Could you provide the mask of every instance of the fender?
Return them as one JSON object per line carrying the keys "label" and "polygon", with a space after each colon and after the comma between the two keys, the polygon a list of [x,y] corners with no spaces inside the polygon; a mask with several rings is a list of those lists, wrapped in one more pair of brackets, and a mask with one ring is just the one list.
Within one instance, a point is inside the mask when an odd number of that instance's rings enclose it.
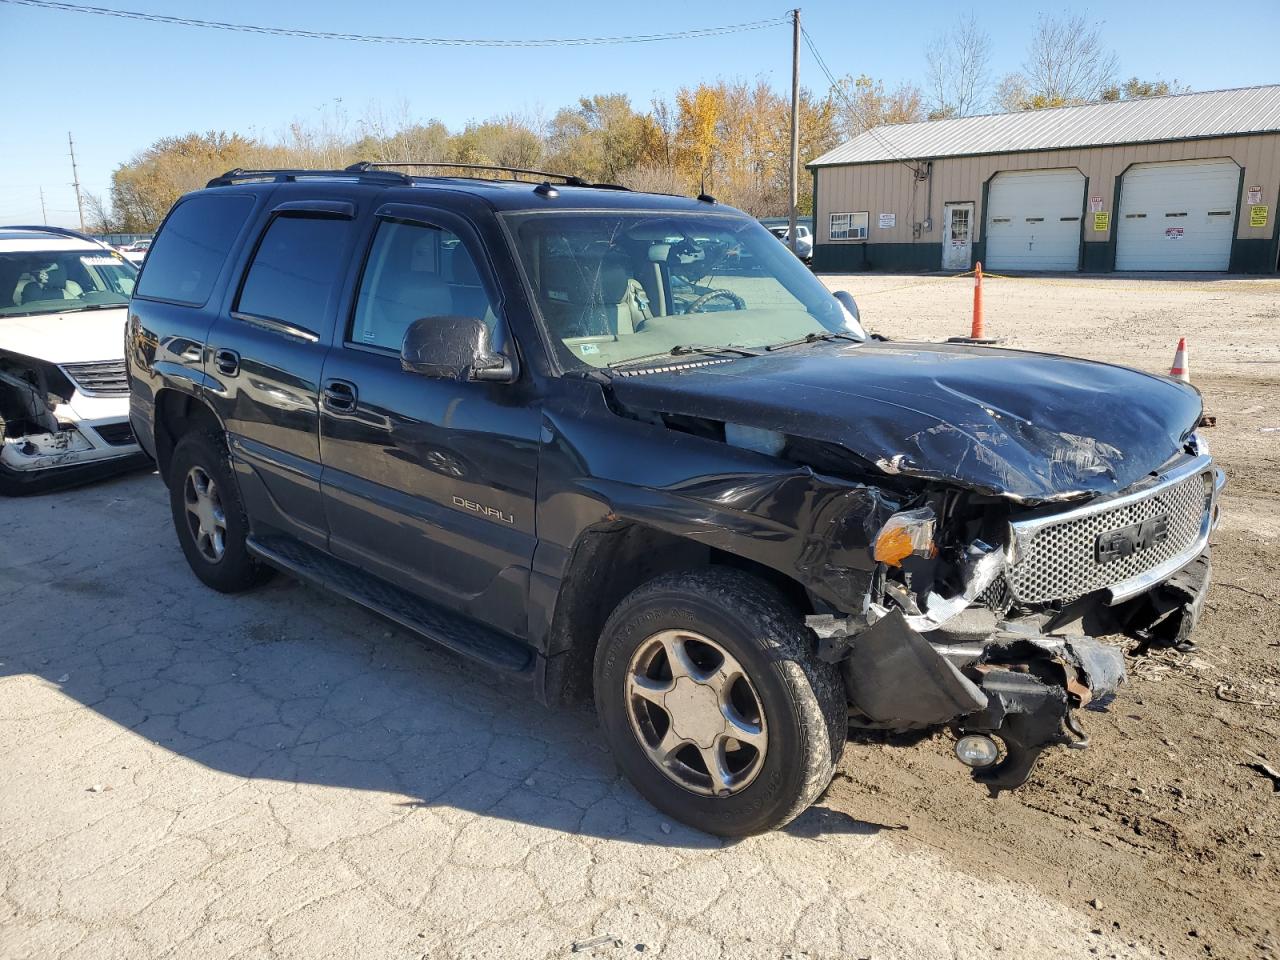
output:
{"label": "fender", "polygon": [[544,412],[538,515],[539,544],[534,556],[530,632],[536,638],[546,635],[561,585],[572,569],[576,545],[587,532],[632,523],[756,562],[794,580],[837,610],[859,610],[875,567],[869,548],[875,535],[899,505],[880,489],[825,475],[757,453],[617,415],[605,409],[584,414],[580,408],[562,417],[553,403]]}

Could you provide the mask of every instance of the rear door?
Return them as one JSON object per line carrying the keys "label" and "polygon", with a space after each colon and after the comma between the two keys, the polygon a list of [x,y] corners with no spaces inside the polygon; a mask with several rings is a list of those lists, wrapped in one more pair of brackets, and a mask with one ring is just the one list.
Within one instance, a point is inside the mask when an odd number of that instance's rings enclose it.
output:
{"label": "rear door", "polygon": [[511,384],[449,381],[403,371],[399,353],[406,329],[415,319],[457,315],[481,317],[491,326],[498,347],[506,341],[501,295],[479,237],[465,220],[441,209],[391,203],[378,211],[349,315],[342,319],[323,371],[320,442],[324,497],[331,551],[408,590],[520,637],[526,633],[528,576],[535,542],[534,516],[541,409],[529,378]]}
{"label": "rear door", "polygon": [[230,286],[222,312],[209,331],[205,352],[208,397],[223,423],[247,508],[259,534],[273,528],[319,547],[327,546],[327,532],[321,499],[318,406],[320,373],[330,345],[333,318],[352,255],[356,209],[353,201],[301,190],[289,192],[287,201],[269,203],[254,240],[247,245],[236,281]]}

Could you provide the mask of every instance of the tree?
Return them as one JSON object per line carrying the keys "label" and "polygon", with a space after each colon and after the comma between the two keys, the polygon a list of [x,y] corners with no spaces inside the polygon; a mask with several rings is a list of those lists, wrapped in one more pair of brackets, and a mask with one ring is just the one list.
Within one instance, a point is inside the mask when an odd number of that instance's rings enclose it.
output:
{"label": "tree", "polygon": [[102,195],[86,190],[83,194],[83,204],[85,212],[85,224],[90,233],[101,234],[117,232],[115,219],[107,203]]}
{"label": "tree", "polygon": [[904,83],[889,91],[882,81],[873,80],[865,74],[855,78],[847,76],[839,81],[835,89],[839,102],[839,128],[844,137],[852,137],[869,129],[883,125],[915,122],[925,118],[921,91],[913,85]]}
{"label": "tree", "polygon": [[1190,88],[1176,80],[1171,81],[1157,80],[1142,80],[1137,77],[1131,77],[1122,84],[1111,86],[1102,93],[1101,100],[1109,102],[1140,99],[1190,92]]}
{"label": "tree", "polygon": [[192,133],[179,137],[163,138],[115,170],[112,176],[111,195],[114,221],[122,232],[146,232],[154,229],[180,195],[203,186],[212,177],[233,168],[255,166],[255,159],[261,152],[260,145],[238,134],[214,131],[203,134]]}
{"label": "tree", "polygon": [[985,108],[989,99],[991,47],[990,36],[982,30],[975,14],[971,12],[957,20],[954,25],[936,36],[926,47],[926,99],[929,119],[970,116]]}
{"label": "tree", "polygon": [[1057,19],[1041,15],[1022,70],[1005,76],[997,89],[997,100],[1004,109],[1011,111],[1033,110],[1100,100],[1113,85],[1118,66],[1117,56],[1103,44],[1100,24],[1090,24],[1083,15],[1078,14]]}
{"label": "tree", "polygon": [[684,175],[672,166],[664,164],[655,164],[635,167],[623,173],[619,179],[619,184],[635,191],[677,195],[685,195],[690,192],[689,185]]}
{"label": "tree", "polygon": [[560,109],[551,120],[546,138],[547,155],[552,165],[566,173],[575,174],[591,180],[615,182],[623,171],[654,161],[660,151],[658,130],[652,118],[634,111],[627,96],[623,94],[607,94],[581,98],[576,107]]}
{"label": "tree", "polygon": [[675,140],[678,165],[687,171],[701,191],[714,184],[714,174],[712,162],[719,144],[717,129],[724,107],[724,93],[723,88],[702,84],[693,89],[681,88],[676,94],[677,120]]}

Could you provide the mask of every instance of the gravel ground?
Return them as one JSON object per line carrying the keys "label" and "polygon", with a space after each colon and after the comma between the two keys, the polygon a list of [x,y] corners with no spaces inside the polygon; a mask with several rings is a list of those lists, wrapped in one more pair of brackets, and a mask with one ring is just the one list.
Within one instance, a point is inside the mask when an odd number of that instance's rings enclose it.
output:
{"label": "gravel ground", "polygon": [[[1167,373],[1179,335],[1188,337],[1191,375],[1217,425],[1204,433],[1229,478],[1222,523],[1213,540],[1214,579],[1194,653],[1130,661],[1132,679],[1109,714],[1089,714],[1090,751],[1048,753],[1028,787],[990,802],[954,775],[948,745],[939,739],[905,750],[868,742],[847,747],[840,778],[825,801],[845,814],[908,826],[905,835],[968,871],[1026,883],[1066,905],[1093,909],[1097,926],[1174,956],[1262,958],[1280,956],[1280,788],[1257,765],[1280,771],[1280,389],[1280,281],[1206,277],[1173,278],[988,279],[984,284],[985,331],[1009,348],[1058,352]],[[873,276],[827,277],[829,286],[854,291],[867,327],[896,339],[937,339],[969,332],[973,282],[967,278]]]}
{"label": "gravel ground", "polygon": [[[545,711],[468,665],[351,606],[280,578],[254,594],[231,599],[200,587],[176,548],[159,479],[141,474],[46,498],[0,501],[0,957],[501,958],[662,956],[700,958],[1267,957],[1280,950],[1280,793],[1248,764],[1280,765],[1280,613],[1274,577],[1280,555],[1277,467],[1280,418],[1280,281],[1140,280],[989,280],[987,325],[1015,348],[1052,350],[1162,369],[1180,332],[1191,338],[1193,376],[1219,422],[1210,439],[1232,478],[1199,653],[1148,661],[1111,714],[1091,716],[1092,750],[1050,754],[1028,788],[991,801],[961,773],[940,739],[903,747],[868,740],[849,744],[834,788],[786,832],[725,844],[664,821],[618,778],[587,710]],[[828,278],[855,291],[870,327],[891,337],[937,339],[966,330],[971,284],[942,277]]]}

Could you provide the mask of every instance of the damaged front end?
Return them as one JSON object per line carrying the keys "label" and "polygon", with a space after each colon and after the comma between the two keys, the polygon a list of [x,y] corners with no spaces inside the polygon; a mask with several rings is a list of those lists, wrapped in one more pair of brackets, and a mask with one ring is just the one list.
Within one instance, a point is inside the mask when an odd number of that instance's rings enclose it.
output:
{"label": "damaged front end", "polygon": [[143,465],[146,461],[134,437],[128,421],[127,389],[122,361],[58,364],[0,350],[0,494],[13,495],[65,486]]}
{"label": "damaged front end", "polygon": [[947,725],[957,737],[957,755],[994,795],[1025,783],[1043,750],[1056,744],[1081,749],[1089,744],[1074,710],[1103,707],[1125,678],[1122,650],[1094,638],[1119,633],[1139,640],[1139,646],[1187,646],[1209,584],[1208,537],[1217,517],[1221,475],[1192,440],[1183,457],[1124,492],[1066,509],[1059,504],[1030,508],[970,492],[936,488],[888,519],[871,544],[875,570],[859,611],[850,614],[824,613],[807,618],[820,640],[820,656],[840,665],[848,691],[852,728],[904,731]]}

